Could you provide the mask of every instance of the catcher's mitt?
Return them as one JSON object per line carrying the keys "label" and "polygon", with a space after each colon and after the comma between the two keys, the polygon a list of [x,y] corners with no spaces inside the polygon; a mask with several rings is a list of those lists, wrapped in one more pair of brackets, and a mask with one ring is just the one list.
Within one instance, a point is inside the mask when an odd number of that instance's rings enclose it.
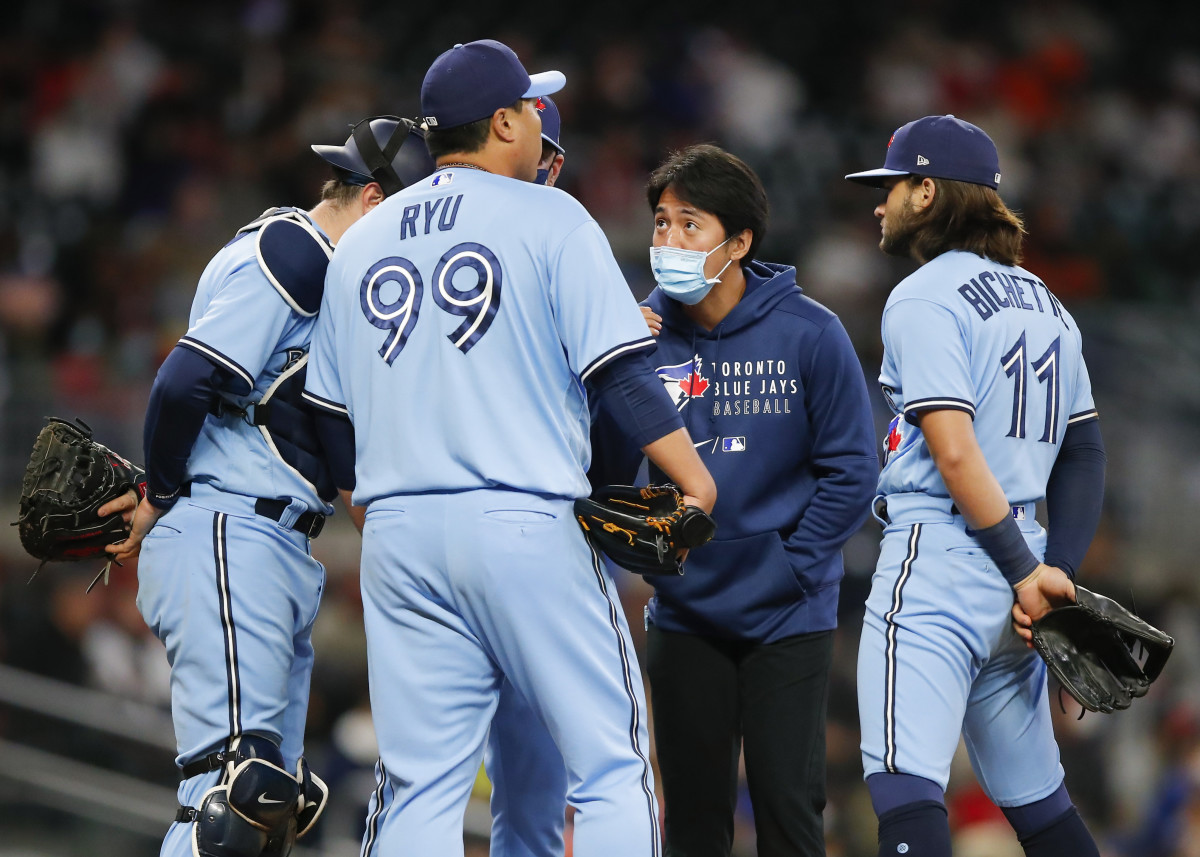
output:
{"label": "catcher's mitt", "polygon": [[1128,611],[1115,601],[1076,585],[1076,604],[1053,609],[1032,624],[1033,645],[1063,688],[1087,710],[1106,713],[1128,708],[1134,699],[1145,695],[1150,685],[1160,675],[1173,646],[1173,639]]}
{"label": "catcher's mitt", "polygon": [[677,556],[679,549],[699,546],[712,538],[715,528],[712,518],[700,508],[684,504],[682,495],[673,484],[643,487],[615,485],[597,490],[591,497],[575,500],[574,509],[578,521],[595,546],[628,571],[643,574],[683,574]]}
{"label": "catcher's mitt", "polygon": [[97,509],[133,488],[141,495],[142,470],[93,439],[91,429],[79,419],[75,424],[51,416],[38,434],[22,483],[17,525],[21,542],[26,551],[43,562],[106,558],[105,547],[126,538],[127,528],[120,514],[98,517]]}

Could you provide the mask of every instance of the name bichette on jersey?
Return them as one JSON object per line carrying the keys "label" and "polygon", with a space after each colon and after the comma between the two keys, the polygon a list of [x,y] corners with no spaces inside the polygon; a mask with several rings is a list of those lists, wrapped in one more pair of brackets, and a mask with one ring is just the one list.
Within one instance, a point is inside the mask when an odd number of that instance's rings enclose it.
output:
{"label": "name bichette on jersey", "polygon": [[957,291],[985,321],[1004,310],[1036,311],[1042,313],[1050,312],[1066,325],[1060,304],[1043,282],[1034,278],[1008,274],[998,271],[985,270],[958,287]]}

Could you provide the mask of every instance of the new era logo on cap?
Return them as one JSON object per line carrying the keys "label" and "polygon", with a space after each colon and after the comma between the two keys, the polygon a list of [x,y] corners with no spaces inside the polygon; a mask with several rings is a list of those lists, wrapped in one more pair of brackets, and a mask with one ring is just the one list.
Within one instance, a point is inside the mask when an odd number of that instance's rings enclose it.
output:
{"label": "new era logo on cap", "polygon": [[882,168],[849,174],[845,178],[859,183],[880,187],[890,178],[915,174],[967,182],[997,188],[1000,178],[998,155],[995,145],[988,135],[976,126],[950,115],[924,117],[909,123],[896,130],[892,136]]}

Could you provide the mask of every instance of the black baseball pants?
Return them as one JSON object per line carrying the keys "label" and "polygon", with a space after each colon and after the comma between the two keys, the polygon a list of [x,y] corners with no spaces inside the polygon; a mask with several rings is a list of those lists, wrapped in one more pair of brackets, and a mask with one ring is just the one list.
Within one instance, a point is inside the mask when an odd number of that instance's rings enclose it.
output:
{"label": "black baseball pants", "polygon": [[821,857],[825,856],[822,813],[825,803],[825,723],[833,643],[833,631],[799,635],[765,645],[663,631],[651,625],[647,639],[647,670],[650,681],[654,732],[665,806],[666,857],[727,857],[731,852],[737,791],[739,749],[743,749],[760,857]]}

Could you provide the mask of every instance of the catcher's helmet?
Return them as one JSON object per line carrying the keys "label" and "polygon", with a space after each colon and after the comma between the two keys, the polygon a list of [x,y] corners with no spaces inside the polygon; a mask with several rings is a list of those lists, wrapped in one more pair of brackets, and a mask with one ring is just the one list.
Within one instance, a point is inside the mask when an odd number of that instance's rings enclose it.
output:
{"label": "catcher's helmet", "polygon": [[353,126],[352,134],[343,146],[311,145],[312,150],[333,166],[337,178],[350,184],[365,185],[371,182],[379,183],[385,195],[390,195],[432,173],[435,166],[428,153],[421,129],[411,120],[393,116],[378,116],[365,119]]}

